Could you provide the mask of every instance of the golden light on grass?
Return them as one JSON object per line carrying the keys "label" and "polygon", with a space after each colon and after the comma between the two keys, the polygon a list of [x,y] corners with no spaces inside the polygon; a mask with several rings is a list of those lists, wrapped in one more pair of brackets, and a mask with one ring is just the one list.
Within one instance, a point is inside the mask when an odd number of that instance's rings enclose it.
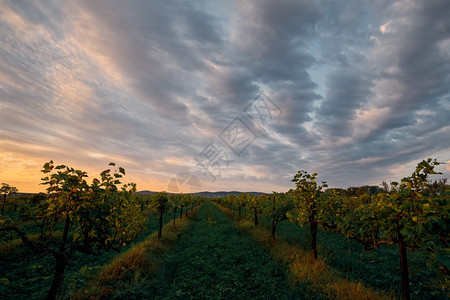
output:
{"label": "golden light on grass", "polygon": [[113,259],[111,263],[104,265],[97,275],[87,284],[85,288],[78,290],[72,297],[72,299],[95,299],[104,298],[109,294],[113,293],[115,288],[119,287],[118,283],[131,285],[146,277],[146,275],[152,274],[157,271],[161,260],[161,254],[170,249],[180,234],[186,231],[190,227],[190,223],[191,218],[196,216],[198,208],[190,212],[190,218],[178,219],[175,226],[170,222],[163,227],[162,234],[162,238],[158,240],[157,232],[150,234],[147,239],[137,244],[119,256]]}
{"label": "golden light on grass", "polygon": [[[266,249],[267,249],[274,258],[288,266],[289,283],[294,286],[300,283],[306,283],[308,289],[313,292],[320,294],[330,299],[362,299],[366,300],[379,299],[394,299],[395,297],[389,293],[378,291],[364,285],[360,282],[351,281],[343,278],[329,267],[322,259],[313,260],[311,256],[299,247],[288,243],[278,238],[273,238],[270,231],[259,227],[255,227],[251,221],[243,219],[235,221],[236,227],[250,235]],[[219,205],[216,205],[226,214],[232,216],[229,210]]]}

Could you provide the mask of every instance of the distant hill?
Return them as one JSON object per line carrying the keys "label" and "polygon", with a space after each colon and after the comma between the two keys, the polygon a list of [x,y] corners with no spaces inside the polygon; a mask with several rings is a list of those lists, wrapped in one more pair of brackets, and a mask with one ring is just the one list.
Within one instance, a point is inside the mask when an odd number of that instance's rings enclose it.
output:
{"label": "distant hill", "polygon": [[139,195],[146,196],[151,195],[157,193],[157,192],[145,190],[143,191],[141,191],[135,192]]}
{"label": "distant hill", "polygon": [[[228,195],[232,194],[236,196],[242,193],[243,192],[235,191],[221,191],[213,192],[203,191],[205,192],[187,193],[197,196],[208,198],[224,197]],[[138,191],[137,194],[145,196],[150,195],[158,193],[154,191],[144,190],[142,191]],[[20,193],[20,192],[15,194],[9,195],[13,197],[24,196],[30,196],[38,193]],[[254,192],[245,192],[254,195],[263,195],[268,193]],[[175,193],[167,193],[171,195]]]}
{"label": "distant hill", "polygon": [[[204,192],[193,193],[193,195],[196,195],[201,196],[207,198],[224,197],[229,195],[232,194],[236,196],[237,196],[243,192],[236,191],[232,191],[228,192],[226,191],[210,192],[206,191]],[[255,192],[244,192],[249,194],[258,196],[259,195],[263,195],[267,193]]]}
{"label": "distant hill", "polygon": [[[236,191],[232,191],[228,192],[226,191],[210,192],[206,191],[204,192],[188,193],[190,194],[207,198],[225,197],[226,196],[232,194],[236,196],[242,193],[243,192]],[[151,195],[157,193],[153,191],[143,190],[145,191],[138,191],[137,194],[142,195]],[[267,193],[255,192],[248,192],[249,194],[256,195],[262,195]],[[171,195],[175,193],[167,193]]]}
{"label": "distant hill", "polygon": [[39,194],[37,193],[27,193],[17,192],[19,193],[15,193],[8,196],[10,197],[14,197],[27,196],[31,196],[35,194]]}

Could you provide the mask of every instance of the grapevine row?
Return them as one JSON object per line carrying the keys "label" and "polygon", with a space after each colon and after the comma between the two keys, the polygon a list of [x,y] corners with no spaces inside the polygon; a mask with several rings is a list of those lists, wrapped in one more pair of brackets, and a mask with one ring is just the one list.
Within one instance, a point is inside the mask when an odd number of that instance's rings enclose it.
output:
{"label": "grapevine row", "polygon": [[300,226],[309,225],[311,236],[311,256],[317,260],[317,231],[319,225],[328,230],[333,230],[361,243],[366,250],[376,249],[384,244],[397,245],[400,253],[400,264],[403,298],[410,299],[407,256],[406,248],[421,248],[428,253],[430,258],[440,264],[441,269],[448,273],[449,265],[448,259],[450,252],[448,245],[449,213],[449,197],[445,190],[445,182],[442,190],[436,187],[436,182],[430,182],[430,175],[439,174],[434,168],[442,163],[430,158],[419,163],[411,176],[403,178],[400,182],[391,182],[390,187],[384,184],[385,189],[377,189],[373,194],[365,193],[358,196],[347,196],[342,189],[327,189],[327,182],[318,182],[316,173],[310,174],[303,170],[298,172],[292,180],[295,184],[295,188],[283,193],[274,192],[270,195],[255,195],[244,193],[237,196],[229,195],[218,200],[223,206],[227,206],[231,210],[233,206],[237,207],[239,215],[244,207],[252,212],[256,227],[258,223],[258,214],[262,214],[272,219],[272,236],[275,237],[277,224],[283,220],[288,220]]}

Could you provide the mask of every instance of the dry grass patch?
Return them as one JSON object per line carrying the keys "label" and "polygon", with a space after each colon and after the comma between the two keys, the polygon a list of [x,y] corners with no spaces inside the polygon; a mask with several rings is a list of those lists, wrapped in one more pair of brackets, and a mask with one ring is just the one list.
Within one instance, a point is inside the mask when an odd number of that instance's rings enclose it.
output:
{"label": "dry grass patch", "polygon": [[184,232],[190,227],[190,219],[196,216],[198,208],[191,212],[190,216],[177,221],[175,226],[170,222],[163,227],[162,234],[162,238],[158,240],[157,232],[153,233],[145,240],[137,244],[126,252],[114,258],[112,262],[104,266],[99,272],[96,277],[91,280],[84,289],[78,291],[75,295],[71,296],[72,299],[105,299],[114,292],[115,288],[122,284],[129,285],[145,279],[145,275],[151,274],[156,272],[160,263],[162,254],[169,249],[180,236]]}

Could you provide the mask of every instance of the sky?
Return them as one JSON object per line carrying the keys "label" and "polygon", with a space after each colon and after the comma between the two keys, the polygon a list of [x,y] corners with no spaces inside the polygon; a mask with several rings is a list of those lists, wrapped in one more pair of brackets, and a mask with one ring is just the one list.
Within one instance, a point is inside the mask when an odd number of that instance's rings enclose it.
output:
{"label": "sky", "polygon": [[331,187],[377,185],[411,175],[418,162],[429,157],[447,163],[437,168],[443,174],[432,178],[450,177],[450,0],[363,1],[359,0],[197,1],[41,0],[0,0],[0,181],[17,187],[20,192],[37,192],[46,190],[40,183],[42,166],[50,160],[86,171],[92,180],[113,161],[127,171],[123,182],[136,182],[138,190],[183,192],[198,191],[237,191],[283,192],[295,187],[291,180],[300,169],[315,173]]}

